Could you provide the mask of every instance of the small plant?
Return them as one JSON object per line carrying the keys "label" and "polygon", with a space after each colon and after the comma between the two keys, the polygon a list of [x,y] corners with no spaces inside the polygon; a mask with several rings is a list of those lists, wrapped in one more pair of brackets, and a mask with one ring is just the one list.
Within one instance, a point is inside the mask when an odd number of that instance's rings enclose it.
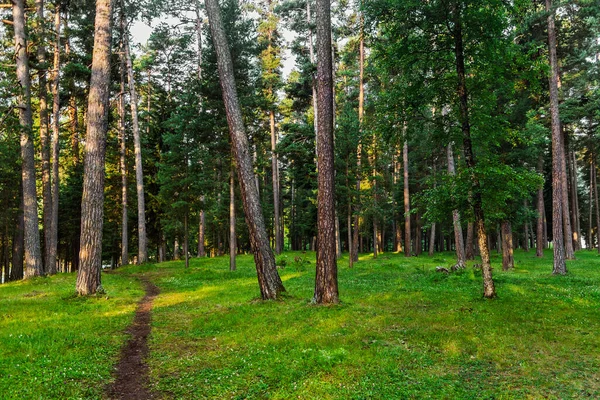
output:
{"label": "small plant", "polygon": [[280,256],[276,261],[276,265],[277,267],[282,269],[286,267],[288,263],[288,257],[284,255],[282,256]]}
{"label": "small plant", "polygon": [[306,270],[306,266],[310,264],[311,263],[305,255],[301,255],[303,256],[298,256],[294,257],[294,268],[298,271],[304,271]]}

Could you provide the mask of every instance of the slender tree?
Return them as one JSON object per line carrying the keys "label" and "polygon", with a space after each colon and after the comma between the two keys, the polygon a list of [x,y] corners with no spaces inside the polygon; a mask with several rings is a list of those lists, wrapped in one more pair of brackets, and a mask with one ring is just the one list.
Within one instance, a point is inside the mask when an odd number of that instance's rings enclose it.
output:
{"label": "slender tree", "polygon": [[22,164],[22,180],[24,205],[23,209],[24,223],[24,238],[25,278],[42,275],[43,270],[38,223],[38,214],[35,176],[34,153],[32,134],[31,85],[29,70],[29,58],[27,52],[27,44],[25,28],[25,6],[23,0],[15,0],[12,7],[17,71],[17,79],[21,90],[18,98],[19,120],[21,132],[20,137]]}
{"label": "slender tree", "polygon": [[52,191],[52,211],[51,226],[46,230],[48,235],[50,235],[49,252],[48,250],[49,258],[48,273],[53,273],[56,268],[56,263],[58,243],[58,223],[59,189],[59,170],[60,132],[60,95],[59,91],[60,85],[60,48],[61,26],[61,1],[55,2],[54,26],[55,34],[53,68],[53,83],[52,87],[53,107],[52,111],[53,119],[52,128],[51,149],[52,169],[51,173]]}
{"label": "slender tree", "polygon": [[111,17],[112,7],[111,0],[96,0],[96,9],[94,43],[87,115],[87,128],[85,148],[82,206],[80,252],[79,256],[80,264],[77,279],[76,289],[79,295],[95,294],[101,282],[103,211],[104,189],[104,169],[106,138],[108,125],[111,41]]}
{"label": "slender tree", "polygon": [[409,180],[408,152],[408,143],[405,139],[403,147],[403,159],[404,181],[404,206],[405,228],[405,240],[404,251],[406,257],[410,257],[412,252],[411,239],[411,224],[410,203]]}
{"label": "slender tree", "polygon": [[234,79],[233,66],[217,0],[205,0],[205,4],[215,50],[222,91],[238,174],[244,209],[248,227],[250,232],[250,241],[255,261],[261,294],[263,299],[276,299],[285,289],[277,272],[273,253],[269,241],[265,226],[258,190],[254,182],[254,175],[249,143],[246,134]]}
{"label": "slender tree", "polygon": [[237,240],[236,233],[236,221],[235,198],[235,169],[232,161],[230,172],[230,183],[229,187],[230,195],[229,218],[229,235],[230,233],[229,244],[230,271],[236,271]]}
{"label": "slender tree", "polygon": [[553,241],[554,255],[553,274],[566,274],[567,270],[565,260],[565,251],[563,231],[563,220],[565,217],[563,207],[562,157],[564,157],[564,149],[560,124],[558,93],[558,64],[556,52],[556,33],[554,15],[554,11],[552,7],[552,0],[546,0],[545,3],[548,14],[548,45],[551,71],[549,76],[550,96],[550,107],[552,134],[552,156],[553,170],[552,174],[553,228]]}
{"label": "slender tree", "polygon": [[[465,252],[462,229],[461,224],[459,211],[455,208],[452,212],[453,220],[453,226],[455,239],[455,243],[457,259],[457,265],[464,267],[466,259]],[[452,176],[456,175],[453,151],[452,147],[452,143],[449,143],[447,147],[448,173]]]}
{"label": "slender tree", "polygon": [[147,246],[145,201],[141,143],[138,116],[138,103],[131,56],[128,35],[127,33],[124,38],[124,46],[130,96],[130,105],[131,109],[134,146],[136,181],[136,188],[138,208],[138,264],[142,264],[148,261]]}

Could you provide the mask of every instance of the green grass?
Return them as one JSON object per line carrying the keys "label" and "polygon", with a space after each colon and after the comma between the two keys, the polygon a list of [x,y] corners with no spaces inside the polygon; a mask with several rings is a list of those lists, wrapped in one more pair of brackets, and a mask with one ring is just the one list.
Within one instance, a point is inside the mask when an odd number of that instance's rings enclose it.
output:
{"label": "green grass", "polygon": [[143,294],[143,290],[136,278],[103,274],[103,284],[107,289],[107,294],[84,298],[75,296],[75,274],[65,274],[51,277],[11,283],[0,286],[0,399],[72,399],[76,398],[95,399],[103,398],[105,386],[110,381],[114,363],[118,359],[119,351],[126,337],[123,331],[131,323],[137,302]]}
{"label": "green grass", "polygon": [[[434,272],[435,266],[452,264],[452,253],[408,259],[396,254],[384,254],[375,260],[366,255],[350,270],[344,257],[339,262],[340,305],[323,307],[311,305],[314,283],[314,254],[306,254],[312,263],[301,267],[293,261],[300,253],[287,253],[288,266],[280,272],[288,292],[282,301],[260,302],[252,257],[240,256],[237,271],[228,272],[228,258],[193,259],[188,270],[179,262],[119,269],[118,275],[104,276],[103,283],[112,298],[79,299],[70,297],[74,283],[73,275],[0,286],[0,393],[24,393],[21,398],[99,397],[125,336],[120,332],[131,319],[132,306],[142,293],[132,275],[142,272],[162,289],[154,304],[149,364],[153,389],[164,398],[302,399],[505,398],[599,398],[600,394],[600,260],[595,252],[580,252],[570,264],[568,276],[551,276],[551,252],[541,261],[531,253],[516,252],[516,270],[507,272],[500,271],[500,255],[493,254],[494,274],[499,297],[493,301],[483,299],[480,272],[472,269],[450,275]],[[48,295],[24,296],[34,290]],[[79,374],[62,375],[71,367]]]}

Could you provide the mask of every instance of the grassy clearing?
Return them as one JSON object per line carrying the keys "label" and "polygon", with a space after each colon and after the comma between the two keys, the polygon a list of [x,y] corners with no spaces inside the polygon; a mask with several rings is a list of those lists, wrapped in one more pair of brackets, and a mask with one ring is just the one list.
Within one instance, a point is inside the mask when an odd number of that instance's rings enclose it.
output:
{"label": "grassy clearing", "polygon": [[75,398],[96,399],[103,398],[105,386],[110,381],[113,367],[126,336],[123,332],[132,320],[137,301],[143,296],[143,290],[136,278],[103,274],[103,282],[108,294],[84,298],[75,296],[75,273],[0,285],[0,399],[71,399]]}
{"label": "grassy clearing", "polygon": [[[433,272],[436,265],[451,266],[453,254],[407,259],[400,255],[385,254],[376,260],[367,255],[350,271],[344,257],[338,264],[342,305],[323,307],[311,305],[314,281],[314,254],[287,253],[288,266],[280,271],[288,293],[282,301],[264,302],[257,300],[259,294],[252,257],[240,256],[237,271],[228,272],[228,258],[192,260],[189,270],[180,262],[124,268],[102,278],[110,297],[73,298],[74,274],[0,286],[0,398],[101,398],[124,338],[123,330],[131,320],[143,290],[133,275],[143,273],[162,289],[154,304],[150,362],[152,386],[163,398],[272,399],[517,398],[600,398],[600,260],[595,252],[579,252],[577,261],[569,262],[570,275],[563,277],[551,276],[551,253],[540,261],[531,253],[516,253],[516,270],[500,272],[500,256],[494,254],[495,276],[499,298],[490,302],[481,298],[481,273],[472,269],[450,275]],[[293,261],[295,257],[306,257],[312,262],[302,265]]]}
{"label": "grassy clearing", "polygon": [[[367,255],[351,270],[346,267],[347,259],[340,260],[339,279],[342,305],[320,308],[310,304],[314,282],[314,255],[309,255],[312,264],[302,267],[292,260],[301,254],[287,253],[288,266],[280,272],[289,295],[281,302],[257,302],[258,289],[251,257],[240,257],[237,272],[228,272],[228,258],[193,260],[189,269],[176,262],[154,266],[149,273],[162,292],[155,302],[150,364],[154,387],[166,398],[303,399],[479,398],[600,397],[600,356],[596,348],[600,342],[600,270],[596,253],[581,252],[577,261],[569,263],[570,275],[559,278],[551,275],[551,254],[541,261],[531,253],[516,253],[516,271],[506,272],[495,270],[499,298],[493,301],[481,299],[481,274],[471,269],[450,276],[432,271],[436,265],[450,266],[453,254],[407,259],[400,255],[385,254],[376,260]],[[500,255],[494,255],[494,264],[500,266]]]}

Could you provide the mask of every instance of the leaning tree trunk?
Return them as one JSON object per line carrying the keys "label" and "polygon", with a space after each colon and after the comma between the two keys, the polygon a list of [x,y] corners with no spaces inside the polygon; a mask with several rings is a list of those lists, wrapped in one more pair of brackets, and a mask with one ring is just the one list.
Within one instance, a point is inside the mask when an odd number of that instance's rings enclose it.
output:
{"label": "leaning tree trunk", "polygon": [[319,304],[339,303],[337,273],[335,231],[335,183],[333,129],[333,87],[331,41],[331,2],[326,0],[316,0],[317,54],[317,91],[318,95],[317,104],[318,114],[317,125],[318,129],[317,150],[318,185],[317,206],[317,230],[318,238],[316,275],[314,301]]}
{"label": "leaning tree trunk", "polygon": [[550,105],[552,136],[552,146],[553,166],[552,177],[553,199],[553,241],[554,253],[553,274],[566,274],[567,270],[565,260],[565,251],[563,231],[563,221],[565,217],[563,207],[562,157],[564,157],[564,151],[560,126],[560,122],[558,98],[558,66],[556,50],[556,36],[554,16],[554,12],[550,12],[552,8],[552,0],[545,0],[546,11],[549,12],[548,19],[548,42],[551,72],[549,77],[550,95]]}
{"label": "leaning tree trunk", "polygon": [[19,86],[21,90],[18,97],[18,102],[20,129],[20,140],[22,163],[22,178],[24,205],[23,213],[24,217],[24,238],[25,278],[42,275],[43,270],[38,223],[35,164],[34,163],[34,151],[32,135],[31,84],[29,72],[29,63],[25,27],[25,6],[23,0],[14,0],[12,9],[13,13],[13,24],[15,37],[16,73]]}
{"label": "leaning tree trunk", "polygon": [[[452,212],[453,220],[453,224],[455,240],[456,253],[457,259],[457,265],[464,267],[466,259],[464,243],[459,211],[455,208]],[[454,177],[456,174],[453,150],[452,147],[452,143],[449,143],[447,147],[447,151],[448,171],[449,175]]]}
{"label": "leaning tree trunk", "polygon": [[138,264],[142,264],[148,261],[145,210],[144,184],[141,145],[138,117],[138,103],[129,44],[128,35],[126,34],[124,40],[125,56],[127,67],[130,96],[130,105],[131,109],[135,159],[136,185],[138,209]]}
{"label": "leaning tree trunk", "polygon": [[111,39],[111,0],[96,0],[96,7],[94,44],[88,104],[84,167],[80,251],[80,262],[76,287],[78,294],[83,295],[95,294],[101,282],[103,211],[104,189],[104,168],[106,139],[108,124],[110,73]]}
{"label": "leaning tree trunk", "polygon": [[404,179],[404,205],[405,227],[405,242],[404,249],[406,258],[411,256],[411,227],[410,204],[409,181],[408,154],[408,145],[405,139],[403,147],[403,157]]}
{"label": "leaning tree trunk", "polygon": [[52,236],[50,232],[52,231],[52,195],[51,182],[50,159],[49,117],[48,110],[47,75],[48,71],[46,50],[44,44],[45,33],[44,24],[44,0],[36,0],[35,3],[37,22],[37,29],[38,41],[37,45],[39,116],[40,136],[42,179],[42,207],[44,238],[44,262],[45,272],[51,274],[56,273],[56,253],[52,251]]}
{"label": "leaning tree trunk", "polygon": [[482,273],[485,298],[492,298],[496,296],[495,288],[492,276],[492,270],[491,266],[482,200],[481,188],[479,179],[476,173],[476,160],[473,152],[469,118],[468,99],[468,95],[466,83],[466,74],[464,60],[464,50],[460,10],[458,8],[454,10],[455,12],[455,25],[454,30],[456,66],[458,80],[457,93],[459,100],[460,118],[461,128],[463,135],[463,144],[465,155],[465,159],[471,181],[472,191],[472,202],[474,214],[476,221],[479,246],[482,262]]}
{"label": "leaning tree trunk", "polygon": [[[54,62],[53,84],[52,88],[53,104],[53,119],[51,144],[52,166],[51,176],[52,186],[52,210],[51,227],[48,233],[50,236],[50,263],[52,267],[56,264],[58,240],[58,213],[59,191],[59,156],[60,116],[60,94],[59,90],[60,84],[60,38],[61,30],[60,1],[55,4],[55,25]],[[53,273],[49,269],[48,273]]]}
{"label": "leaning tree trunk", "polygon": [[217,61],[223,95],[236,163],[243,204],[250,235],[250,241],[255,261],[261,294],[263,299],[275,299],[285,290],[277,271],[274,256],[270,246],[262,212],[258,190],[254,182],[254,176],[251,156],[235,85],[231,56],[228,46],[217,0],[205,0],[206,8],[215,49],[217,54]]}

